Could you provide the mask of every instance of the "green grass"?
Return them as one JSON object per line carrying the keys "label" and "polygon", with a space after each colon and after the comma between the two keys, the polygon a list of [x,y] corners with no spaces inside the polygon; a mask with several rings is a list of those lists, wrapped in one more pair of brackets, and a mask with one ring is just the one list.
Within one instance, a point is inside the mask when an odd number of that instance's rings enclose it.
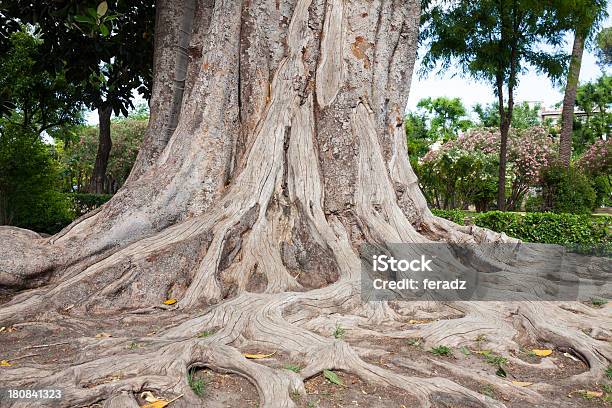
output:
{"label": "green grass", "polygon": [[213,330],[206,330],[202,332],[201,332],[196,335],[196,337],[201,338],[205,338],[213,335],[216,332]]}
{"label": "green grass", "polygon": [[301,369],[301,367],[297,365],[293,364],[288,364],[283,367],[286,369],[292,371],[296,373],[299,373]]}
{"label": "green grass", "polygon": [[445,346],[441,345],[441,346],[434,347],[429,351],[433,354],[439,356],[450,356],[452,355],[452,351],[450,347]]}
{"label": "green grass", "polygon": [[608,303],[609,302],[605,299],[597,298],[592,298],[591,301],[592,305],[599,307],[600,307]]}
{"label": "green grass", "polygon": [[612,380],[612,364],[610,364],[605,371],[606,376],[607,378]]}
{"label": "green grass", "polygon": [[343,328],[338,324],[337,324],[333,333],[334,338],[338,339],[342,339],[345,335],[346,334],[346,330]]}
{"label": "green grass", "polygon": [[195,370],[190,370],[188,373],[188,383],[193,392],[199,397],[203,396],[205,393],[205,385],[206,385],[203,379],[199,378],[194,378],[194,376]]}
{"label": "green grass", "polygon": [[486,362],[493,365],[500,366],[507,363],[507,358],[503,357],[504,356],[494,354],[490,351],[486,350],[487,351],[483,351],[479,354],[482,354],[485,358]]}
{"label": "green grass", "polygon": [[422,339],[420,338],[412,338],[407,340],[408,345],[416,347],[420,347],[422,344]]}

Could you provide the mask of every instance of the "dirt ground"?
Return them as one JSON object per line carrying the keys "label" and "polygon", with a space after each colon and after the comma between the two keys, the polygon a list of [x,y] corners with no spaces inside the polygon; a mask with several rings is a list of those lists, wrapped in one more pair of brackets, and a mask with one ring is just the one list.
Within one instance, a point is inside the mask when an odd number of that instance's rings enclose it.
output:
{"label": "dirt ground", "polygon": [[[342,338],[357,349],[373,350],[362,356],[366,361],[405,375],[436,376],[448,378],[478,392],[495,398],[512,408],[523,408],[528,406],[516,391],[520,388],[533,389],[558,401],[558,407],[612,407],[612,379],[603,383],[577,387],[572,382],[570,377],[587,370],[586,364],[568,351],[553,349],[551,355],[539,357],[533,353],[532,349],[545,349],[546,345],[526,344],[511,355],[502,356],[488,350],[486,338],[475,338],[473,343],[460,348],[440,349],[436,352],[423,346],[421,339],[392,338],[354,341],[348,336]],[[98,328],[84,330],[77,325],[59,332],[53,324],[23,323],[0,329],[0,360],[6,360],[12,365],[0,367],[0,379],[2,371],[21,366],[34,366],[52,363],[61,367],[95,355],[95,342],[117,342],[136,352],[147,352],[147,335],[151,335],[156,331],[155,324],[144,327],[129,321],[100,320]],[[378,408],[396,407],[400,408],[419,407],[418,401],[406,392],[390,387],[382,388],[371,385],[354,375],[336,370],[329,378],[322,373],[305,380],[306,394],[293,393],[292,398],[299,408],[369,407]],[[192,388],[201,398],[203,407],[259,407],[257,390],[248,380],[236,374],[214,372],[206,368],[195,368],[188,374]],[[289,369],[299,373],[302,367],[298,358],[275,352],[271,357],[258,359],[258,363],[273,367]],[[446,395],[436,395],[433,402],[435,408],[462,408],[466,406]],[[481,374],[491,382],[476,381],[463,372],[466,366]],[[275,350],[259,350],[243,349],[243,353],[271,353]],[[110,382],[120,378],[120,374],[99,381]],[[89,338],[90,342],[85,347],[78,339]],[[157,395],[171,400],[176,395]],[[92,387],[100,384],[82,384],[83,387]],[[101,402],[91,407],[102,407]]]}

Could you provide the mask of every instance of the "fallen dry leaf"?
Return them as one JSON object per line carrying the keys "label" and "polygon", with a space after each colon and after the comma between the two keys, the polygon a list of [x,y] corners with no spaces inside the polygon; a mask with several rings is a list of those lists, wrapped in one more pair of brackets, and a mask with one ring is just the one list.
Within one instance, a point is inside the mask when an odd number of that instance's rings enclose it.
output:
{"label": "fallen dry leaf", "polygon": [[603,396],[603,392],[586,390],[584,393],[584,395],[588,398],[599,398]]}
{"label": "fallen dry leaf", "polygon": [[10,367],[14,365],[7,360],[0,360],[0,367]]}
{"label": "fallen dry leaf", "polygon": [[548,349],[533,349],[532,352],[537,356],[541,357],[545,357],[550,355],[554,352],[552,350]]}
{"label": "fallen dry leaf", "polygon": [[167,300],[163,302],[163,304],[168,305],[172,305],[178,302],[177,301],[177,300],[173,298],[169,299],[167,299]]}
{"label": "fallen dry leaf", "polygon": [[169,403],[168,401],[159,399],[153,402],[148,403],[142,406],[141,408],[162,408],[166,407]]}
{"label": "fallen dry leaf", "polygon": [[0,333],[4,331],[6,328],[7,327],[2,326],[4,327],[0,327]]}
{"label": "fallen dry leaf", "polygon": [[148,402],[155,402],[161,400],[163,400],[162,399],[155,397],[152,392],[148,391],[145,391],[141,393],[141,398]]}
{"label": "fallen dry leaf", "polygon": [[512,381],[512,384],[521,387],[526,387],[533,384],[532,382],[514,381]]}
{"label": "fallen dry leaf", "polygon": [[102,332],[95,335],[95,338],[108,338],[112,337],[112,334],[104,332]]}
{"label": "fallen dry leaf", "polygon": [[419,324],[428,323],[428,321],[426,320],[417,320],[411,319],[407,322],[410,324]]}
{"label": "fallen dry leaf", "polygon": [[562,354],[564,355],[564,356],[569,358],[573,360],[574,361],[578,362],[581,361],[569,353],[566,352]]}
{"label": "fallen dry leaf", "polygon": [[159,399],[153,402],[148,403],[140,407],[143,408],[163,408],[167,406],[171,403],[183,397],[183,393],[175,398],[169,401],[163,399]]}
{"label": "fallen dry leaf", "polygon": [[277,352],[272,352],[274,353],[266,354],[243,354],[244,357],[248,359],[261,359],[268,358],[274,355]]}

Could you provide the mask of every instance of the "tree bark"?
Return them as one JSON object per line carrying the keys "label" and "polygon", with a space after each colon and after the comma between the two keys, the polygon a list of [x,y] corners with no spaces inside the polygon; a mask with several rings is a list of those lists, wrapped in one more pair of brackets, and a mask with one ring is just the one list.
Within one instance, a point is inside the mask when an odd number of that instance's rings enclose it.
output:
{"label": "tree bark", "polygon": [[584,49],[584,33],[580,30],[576,30],[575,33],[570,63],[565,90],[561,115],[562,123],[559,144],[559,156],[561,164],[565,167],[569,169],[572,151],[572,137],[574,114],[574,109],[583,53]]}
{"label": "tree bark", "polygon": [[106,177],[106,171],[112,146],[111,131],[111,122],[112,108],[109,106],[103,106],[98,109],[99,127],[99,133],[98,148],[90,182],[89,192],[97,194],[101,194],[105,192],[104,186]]}
{"label": "tree bark", "polygon": [[[459,406],[504,407],[503,403],[462,384],[492,383],[496,391],[508,396],[508,384],[451,361],[444,367],[459,376],[454,380],[430,375],[440,368],[429,358],[386,366],[377,363],[392,351],[380,348],[391,339],[422,338],[426,349],[443,343],[456,348],[486,334],[489,348],[509,353],[518,348],[516,339],[544,339],[580,350],[590,368],[573,382],[599,381],[612,353],[608,344],[583,333],[585,319],[555,304],[500,302],[417,302],[409,306],[380,302],[363,302],[359,295],[362,244],[437,242],[450,245],[517,241],[474,226],[463,227],[431,215],[408,160],[403,120],[417,47],[419,1],[288,0],[263,2],[231,0],[197,4],[190,35],[192,47],[177,127],[167,141],[142,156],[142,168],[108,203],[48,239],[17,228],[0,228],[0,287],[12,291],[11,299],[0,307],[0,326],[18,325],[24,334],[39,327],[73,343],[76,357],[46,364],[16,366],[3,371],[3,383],[10,387],[63,388],[62,406],[82,406],[105,400],[105,406],[134,405],[134,398],[144,389],[177,401],[172,406],[187,407],[203,403],[189,386],[187,372],[197,366],[238,374],[255,384],[262,407],[295,407],[295,394],[306,395],[304,381],[326,370],[345,370],[376,386],[393,387],[414,399],[414,406],[432,406],[432,400]],[[175,82],[155,82],[154,98],[167,98],[156,116],[171,117]],[[242,352],[263,349],[279,352],[273,365],[245,359]],[[551,396],[515,387],[510,392],[530,403],[545,405]],[[160,12],[158,25],[172,30],[182,25],[183,14]],[[608,318],[604,311],[589,311],[589,324],[600,333]],[[284,369],[280,357],[296,359],[302,367],[299,373]],[[329,335],[340,322],[351,334],[345,341]],[[146,143],[163,139],[163,131],[151,124]],[[176,55],[163,65],[174,73],[181,57]],[[182,42],[181,35],[171,35],[169,49]],[[422,315],[428,316],[426,324],[412,323]],[[482,255],[478,262],[500,262]],[[28,319],[36,325],[19,326]]]}

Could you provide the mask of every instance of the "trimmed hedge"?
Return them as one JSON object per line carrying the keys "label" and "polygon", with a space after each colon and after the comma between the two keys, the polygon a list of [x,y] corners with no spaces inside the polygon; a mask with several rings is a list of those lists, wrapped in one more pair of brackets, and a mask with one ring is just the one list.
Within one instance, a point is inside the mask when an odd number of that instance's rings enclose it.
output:
{"label": "trimmed hedge", "polygon": [[612,223],[612,216],[598,216],[550,213],[520,213],[493,211],[475,214],[458,210],[439,210],[433,209],[432,211],[435,215],[445,218],[464,226],[465,217],[473,217],[473,224],[498,232],[502,232],[526,242],[555,244],[566,245],[570,244],[589,245],[611,245],[610,230]]}

